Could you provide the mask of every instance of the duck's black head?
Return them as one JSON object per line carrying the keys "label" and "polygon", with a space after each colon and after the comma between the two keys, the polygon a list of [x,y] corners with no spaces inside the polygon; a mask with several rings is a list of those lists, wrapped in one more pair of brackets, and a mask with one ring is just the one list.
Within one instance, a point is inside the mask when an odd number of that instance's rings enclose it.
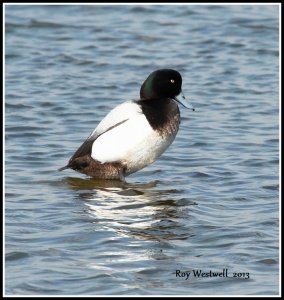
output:
{"label": "duck's black head", "polygon": [[154,99],[169,98],[173,99],[181,93],[182,79],[180,73],[172,69],[160,69],[151,73],[144,82],[141,87],[140,92],[140,99]]}

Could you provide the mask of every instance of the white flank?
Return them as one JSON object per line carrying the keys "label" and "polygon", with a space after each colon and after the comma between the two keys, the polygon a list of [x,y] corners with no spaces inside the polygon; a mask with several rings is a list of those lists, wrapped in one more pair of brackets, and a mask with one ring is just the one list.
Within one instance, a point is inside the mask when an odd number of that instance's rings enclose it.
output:
{"label": "white flank", "polygon": [[94,135],[97,136],[103,133],[113,126],[136,115],[142,114],[142,111],[138,104],[132,101],[127,101],[117,106],[108,113],[101,121],[96,128],[91,134],[88,138],[89,139],[93,137]]}
{"label": "white flank", "polygon": [[125,122],[100,135],[93,143],[91,156],[102,163],[120,161],[127,164],[128,174],[135,172],[155,161],[165,150],[171,144],[175,137],[164,138],[151,128],[144,114],[136,113]]}

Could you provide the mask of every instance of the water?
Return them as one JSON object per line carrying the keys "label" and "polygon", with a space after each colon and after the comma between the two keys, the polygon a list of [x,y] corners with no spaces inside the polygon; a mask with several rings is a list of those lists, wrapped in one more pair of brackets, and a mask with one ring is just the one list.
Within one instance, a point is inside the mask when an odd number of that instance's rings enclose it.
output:
{"label": "water", "polygon": [[[250,295],[277,295],[279,291],[278,227],[279,215],[279,99],[278,6],[237,5],[105,6],[66,6],[7,5],[5,11],[5,81],[5,291],[7,295]],[[121,102],[138,97],[140,86],[149,73],[158,68],[175,68],[183,75],[183,92],[196,108],[196,113],[181,107],[182,123],[175,142],[157,162],[127,178],[127,183],[108,181],[95,181],[73,171],[57,172],[110,109]],[[205,272],[204,277],[196,275],[199,270]],[[214,278],[211,272],[220,272],[220,276]]]}

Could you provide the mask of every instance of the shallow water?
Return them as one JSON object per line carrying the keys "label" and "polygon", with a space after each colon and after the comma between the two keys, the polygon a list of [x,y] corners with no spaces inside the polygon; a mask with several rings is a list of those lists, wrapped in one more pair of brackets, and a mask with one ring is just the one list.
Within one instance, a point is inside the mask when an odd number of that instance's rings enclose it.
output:
{"label": "shallow water", "polygon": [[[5,10],[5,75],[5,255],[5,291],[7,295],[273,295],[279,294],[278,224],[279,218],[279,99],[278,6],[235,5],[107,6],[62,6],[8,5]],[[181,107],[182,123],[175,142],[157,162],[127,178],[127,183],[116,181],[95,181],[73,171],[58,172],[106,113],[118,103],[138,97],[140,86],[149,73],[158,68],[175,68],[183,75],[183,91],[196,107],[195,113]],[[220,272],[216,278],[211,272]]]}

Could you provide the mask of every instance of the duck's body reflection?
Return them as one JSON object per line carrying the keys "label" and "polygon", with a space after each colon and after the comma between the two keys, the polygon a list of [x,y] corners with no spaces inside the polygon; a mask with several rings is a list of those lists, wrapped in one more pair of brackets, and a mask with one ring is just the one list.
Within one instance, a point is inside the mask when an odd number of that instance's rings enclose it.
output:
{"label": "duck's body reflection", "polygon": [[130,235],[136,238],[162,241],[160,240],[185,239],[191,235],[184,221],[186,215],[188,220],[188,212],[189,206],[196,204],[193,200],[181,199],[183,193],[177,189],[168,189],[164,187],[168,185],[166,182],[154,181],[147,183],[128,183],[117,180],[101,180],[72,178],[66,178],[66,181],[71,188],[80,192],[76,195],[76,200],[82,200],[88,208],[86,211],[94,223],[109,227],[110,230],[116,230],[118,234]]}

